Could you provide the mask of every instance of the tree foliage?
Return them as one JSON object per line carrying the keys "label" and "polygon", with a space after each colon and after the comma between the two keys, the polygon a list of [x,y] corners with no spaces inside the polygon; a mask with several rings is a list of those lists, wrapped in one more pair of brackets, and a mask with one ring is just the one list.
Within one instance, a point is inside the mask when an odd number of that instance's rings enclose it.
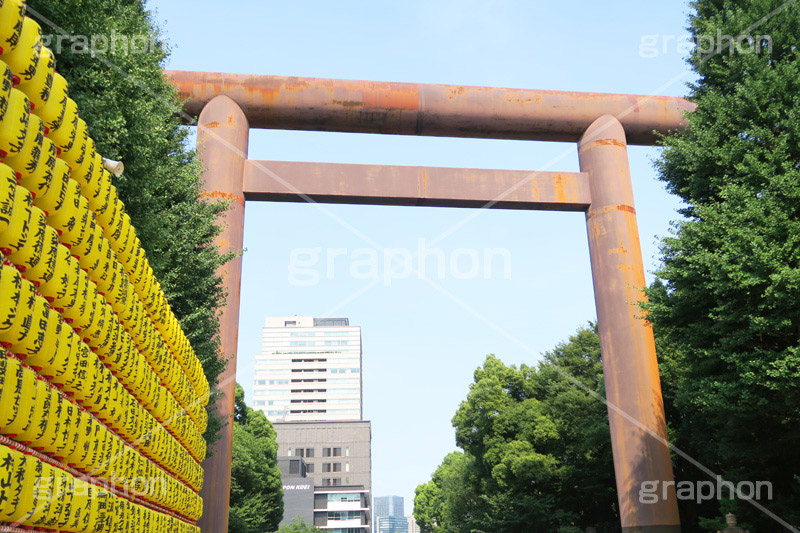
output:
{"label": "tree foliage", "polygon": [[283,493],[280,472],[277,465],[277,450],[276,433],[272,425],[267,419],[263,412],[249,408],[243,403],[244,393],[242,387],[236,383],[236,395],[237,411],[243,406],[244,416],[234,422],[231,474],[229,533],[263,533],[276,530],[283,516]]}
{"label": "tree foliage", "polygon": [[289,524],[282,525],[277,533],[323,533],[323,531],[310,524],[306,523],[304,519],[301,517],[293,519]]}
{"label": "tree foliage", "polygon": [[[187,144],[188,130],[181,126],[178,114],[180,105],[174,90],[161,72],[169,52],[143,0],[28,0],[28,14],[41,24],[46,43],[55,51],[58,71],[69,81],[69,94],[76,102],[100,153],[105,157],[123,161],[126,173],[113,180],[137,231],[148,258],[173,310],[202,363],[212,387],[225,363],[219,355],[217,309],[225,297],[216,269],[227,259],[220,256],[212,242],[219,229],[213,223],[225,205],[200,201],[200,169],[195,153]],[[209,426],[205,436],[209,444],[215,440],[221,425],[219,417],[210,412]],[[130,45],[130,38],[141,35],[148,43],[147,52]]]}
{"label": "tree foliage", "polygon": [[[676,444],[710,469],[731,481],[770,481],[774,488],[774,501],[760,502],[791,524],[800,524],[800,402],[800,107],[797,100],[800,93],[800,5],[779,0],[696,0],[689,28],[695,37],[745,34],[767,36],[759,40],[760,51],[732,52],[726,43],[714,54],[696,53],[690,61],[699,78],[689,96],[699,106],[688,118],[688,128],[680,134],[667,137],[656,169],[669,190],[684,200],[683,219],[674,224],[672,235],[662,243],[663,264],[649,293],[649,316],[661,341],[668,349],[660,354],[671,360],[674,371],[665,382],[665,393],[674,404],[669,420]],[[681,503],[685,524],[706,523],[727,511],[735,511],[747,526],[757,531],[778,530],[779,524],[744,501],[705,504]],[[698,468],[679,460],[676,466],[678,480],[708,479]]]}
{"label": "tree foliage", "polygon": [[605,405],[599,399],[604,393],[598,335],[593,327],[581,329],[567,341],[546,354],[537,366],[507,366],[493,355],[488,356],[483,366],[475,371],[473,384],[453,419],[457,443],[464,451],[448,455],[428,483],[418,486],[413,514],[425,533],[559,531],[566,533],[592,526],[601,531],[614,531],[618,526],[609,430]]}

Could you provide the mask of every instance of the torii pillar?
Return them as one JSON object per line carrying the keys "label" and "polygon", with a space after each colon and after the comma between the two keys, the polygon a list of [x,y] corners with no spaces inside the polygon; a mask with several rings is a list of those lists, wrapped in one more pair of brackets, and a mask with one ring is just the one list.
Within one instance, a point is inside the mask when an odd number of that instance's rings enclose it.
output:
{"label": "torii pillar", "polygon": [[213,454],[203,462],[204,484],[201,494],[204,507],[203,514],[198,524],[203,532],[227,533],[230,495],[235,381],[242,259],[245,202],[242,187],[245,166],[248,150],[249,126],[247,118],[238,105],[227,96],[216,96],[205,106],[199,116],[197,139],[200,161],[203,166],[203,196],[212,199],[230,199],[230,207],[220,218],[221,232],[214,240],[221,254],[233,252],[235,257],[221,267],[219,271],[227,298],[219,316],[221,353],[226,365],[219,377],[217,389],[216,411],[222,415],[224,426],[217,441],[213,444]]}

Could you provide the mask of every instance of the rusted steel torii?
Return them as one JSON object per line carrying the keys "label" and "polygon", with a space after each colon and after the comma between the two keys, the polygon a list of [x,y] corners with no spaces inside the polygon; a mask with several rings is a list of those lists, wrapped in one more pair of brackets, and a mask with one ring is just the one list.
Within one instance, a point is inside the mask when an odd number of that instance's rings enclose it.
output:
{"label": "rusted steel torii", "polygon": [[[318,202],[390,205],[415,205],[580,211],[585,213],[606,386],[616,479],[622,526],[626,533],[671,533],[680,531],[673,483],[668,497],[653,504],[641,504],[638,496],[642,481],[673,481],[661,390],[652,330],[637,308],[645,281],[627,154],[627,144],[653,145],[657,133],[683,128],[683,113],[694,109],[689,101],[671,97],[568,92],[174,71],[169,71],[191,116],[199,115],[198,144],[202,144],[206,195],[233,199],[233,207],[225,214],[225,228],[217,240],[222,250],[242,250],[245,200],[304,201],[304,196]],[[261,161],[247,160],[249,127],[303,130],[577,142],[581,172],[542,172]],[[200,522],[203,532],[227,532],[232,432],[230,423],[215,447],[214,457],[205,462],[204,515]],[[221,316],[222,351],[231,358],[221,380],[220,412],[232,418],[241,271],[241,257],[223,267],[224,283],[229,295]]]}

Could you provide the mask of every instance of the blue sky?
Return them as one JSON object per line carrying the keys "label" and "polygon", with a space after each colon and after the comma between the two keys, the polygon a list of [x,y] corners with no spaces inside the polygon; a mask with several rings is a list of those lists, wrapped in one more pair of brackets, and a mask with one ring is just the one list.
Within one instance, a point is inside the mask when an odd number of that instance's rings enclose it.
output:
{"label": "blue sky", "polygon": [[[531,363],[595,316],[584,220],[582,214],[397,207],[253,203],[247,205],[237,377],[250,396],[254,355],[259,351],[261,328],[265,315],[345,316],[363,329],[364,416],[373,423],[373,493],[377,496],[394,494],[406,497],[406,514],[411,512],[414,487],[427,480],[444,456],[455,448],[451,417],[466,395],[473,371],[492,352],[508,363]],[[362,2],[309,2],[148,0],[174,51],[167,67],[175,69],[585,91],[683,95],[692,76],[684,61],[685,48],[675,36],[685,35],[687,6],[683,1],[601,3],[579,0],[560,2],[446,0]],[[579,165],[574,144],[253,130],[251,134],[249,157],[259,159],[575,171]],[[466,272],[465,251],[508,250],[509,275],[496,264],[488,280],[481,260],[476,278],[448,275],[439,280],[432,262],[427,269],[433,284],[413,276],[388,282],[357,279],[350,273],[359,251],[372,245],[417,251],[420,239],[445,253],[447,271]],[[666,235],[678,204],[656,179],[652,164],[658,149],[631,146],[629,152],[646,269],[657,267],[657,235]],[[321,278],[313,287],[292,284],[289,270],[293,249],[321,248],[318,264],[310,268]]]}

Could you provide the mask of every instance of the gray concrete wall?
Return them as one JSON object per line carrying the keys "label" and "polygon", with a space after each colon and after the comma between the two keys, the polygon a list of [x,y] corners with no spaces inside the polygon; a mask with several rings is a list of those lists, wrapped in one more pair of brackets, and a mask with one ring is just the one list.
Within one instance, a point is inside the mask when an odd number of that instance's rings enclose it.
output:
{"label": "gray concrete wall", "polygon": [[[371,492],[371,423],[367,421],[345,421],[343,422],[301,422],[273,423],[276,433],[279,446],[278,455],[279,459],[295,458],[296,449],[301,448],[305,450],[310,448],[314,450],[314,457],[304,457],[306,465],[313,465],[313,472],[307,472],[308,479],[313,480],[313,484],[319,487],[325,486],[324,479],[339,479],[341,485],[362,485]],[[324,472],[324,464],[341,464],[341,472]],[[341,456],[324,456],[325,448],[341,448]]]}

